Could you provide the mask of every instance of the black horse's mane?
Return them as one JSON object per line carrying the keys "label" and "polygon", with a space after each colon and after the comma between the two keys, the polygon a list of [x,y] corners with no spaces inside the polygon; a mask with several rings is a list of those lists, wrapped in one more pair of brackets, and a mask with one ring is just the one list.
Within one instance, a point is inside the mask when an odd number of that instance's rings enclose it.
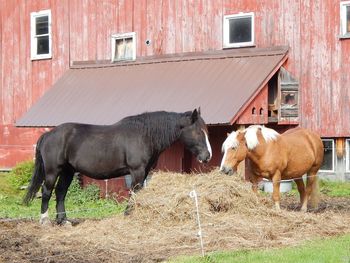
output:
{"label": "black horse's mane", "polygon": [[133,116],[126,117],[116,124],[121,124],[126,126],[135,128],[142,132],[150,138],[154,149],[161,150],[168,147],[175,141],[179,138],[181,131],[179,123],[181,118],[186,116],[190,117],[192,112],[190,111],[183,113],[170,112],[162,111],[158,111],[154,112],[148,112]]}

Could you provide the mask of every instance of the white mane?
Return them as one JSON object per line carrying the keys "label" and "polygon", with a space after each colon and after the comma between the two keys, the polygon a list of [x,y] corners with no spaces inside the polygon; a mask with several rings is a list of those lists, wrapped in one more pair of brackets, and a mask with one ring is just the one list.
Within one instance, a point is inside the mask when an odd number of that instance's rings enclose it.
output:
{"label": "white mane", "polygon": [[261,129],[262,135],[266,142],[272,141],[277,139],[277,138],[280,134],[274,130],[260,125],[252,125],[245,129],[246,133],[245,136],[247,144],[248,149],[251,150],[255,148],[259,143],[257,136],[257,130],[260,129]]}
{"label": "white mane", "polygon": [[222,145],[222,152],[227,152],[225,151],[229,148],[234,148],[238,147],[239,143],[237,139],[237,136],[238,132],[233,131],[226,139]]}

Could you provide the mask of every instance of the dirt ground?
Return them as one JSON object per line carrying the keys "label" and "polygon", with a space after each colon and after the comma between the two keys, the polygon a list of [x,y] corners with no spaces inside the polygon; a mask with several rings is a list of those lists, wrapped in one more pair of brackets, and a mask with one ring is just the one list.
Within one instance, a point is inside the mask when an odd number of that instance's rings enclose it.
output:
{"label": "dirt ground", "polygon": [[249,183],[244,182],[238,178],[224,176],[214,171],[210,174],[200,175],[196,174],[188,175],[156,172],[147,187],[133,196],[134,209],[130,216],[119,215],[101,220],[82,220],[74,226],[40,226],[37,221],[14,220],[0,220],[0,262],[160,262],[179,255],[201,255],[201,248],[199,240],[195,201],[188,194],[195,189],[198,196],[198,200],[205,253],[216,251],[294,246],[317,237],[329,237],[350,233],[350,198],[332,198],[322,195],[319,207],[306,213],[298,212],[298,197],[283,195],[281,202],[283,210],[279,212],[274,210],[272,201],[266,196],[256,196],[251,192]]}

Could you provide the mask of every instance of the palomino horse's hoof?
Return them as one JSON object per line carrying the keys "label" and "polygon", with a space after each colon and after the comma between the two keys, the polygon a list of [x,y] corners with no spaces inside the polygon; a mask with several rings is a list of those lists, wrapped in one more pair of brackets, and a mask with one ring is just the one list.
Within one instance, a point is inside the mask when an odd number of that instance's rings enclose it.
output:
{"label": "palomino horse's hoof", "polygon": [[301,207],[300,211],[306,213],[307,211],[307,207]]}

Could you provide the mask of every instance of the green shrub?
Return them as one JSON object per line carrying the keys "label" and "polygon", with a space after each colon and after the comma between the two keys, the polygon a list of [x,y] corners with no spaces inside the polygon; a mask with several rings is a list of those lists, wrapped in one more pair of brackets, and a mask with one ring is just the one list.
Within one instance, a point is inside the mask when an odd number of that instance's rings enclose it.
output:
{"label": "green shrub", "polygon": [[85,187],[86,188],[81,188],[81,187],[77,178],[75,176],[69,188],[67,195],[68,198],[72,200],[73,203],[78,204],[83,204],[87,202],[94,201],[98,200],[100,197],[100,190],[98,186],[94,184],[90,184]]}
{"label": "green shrub", "polygon": [[11,170],[8,177],[8,182],[11,186],[12,187],[17,190],[24,186],[28,185],[32,176],[32,175],[34,168],[34,162],[32,161],[26,161],[20,163]]}

